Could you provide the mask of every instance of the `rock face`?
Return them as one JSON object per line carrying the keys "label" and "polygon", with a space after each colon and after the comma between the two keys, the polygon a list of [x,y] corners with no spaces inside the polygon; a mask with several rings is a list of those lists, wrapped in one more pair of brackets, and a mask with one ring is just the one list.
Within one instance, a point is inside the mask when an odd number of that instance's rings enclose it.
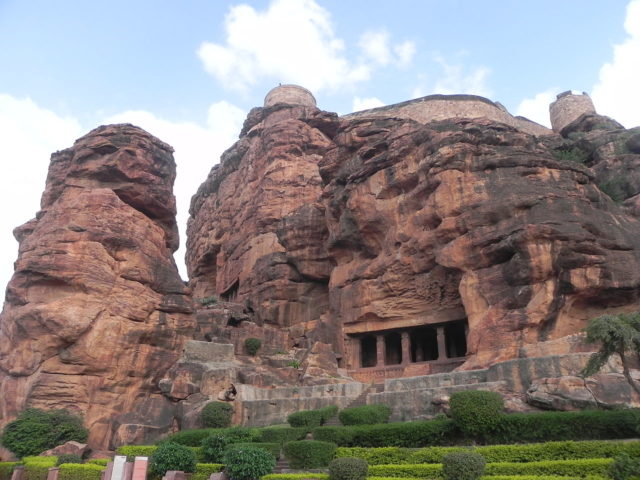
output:
{"label": "rock face", "polygon": [[[396,419],[425,418],[442,410],[451,391],[485,387],[506,394],[512,410],[635,402],[611,370],[585,382],[574,377],[589,356],[579,333],[591,317],[640,309],[640,130],[628,130],[594,112],[588,101],[564,95],[554,108],[557,132],[512,116],[499,104],[469,96],[425,98],[341,117],[318,109],[310,91],[289,84],[269,92],[264,106],[250,112],[237,143],[227,150],[192,199],[187,240],[188,289],[181,281],[171,255],[178,245],[172,184],[175,174],[171,148],[134,126],[102,126],[53,157],[38,217],[15,230],[21,248],[0,321],[0,424],[11,420],[24,407],[66,408],[84,413],[92,449],[147,441],[170,430],[197,426],[199,409],[210,400],[233,401],[236,422],[258,425],[281,421],[294,410],[334,404],[345,406],[365,394],[369,403],[394,403]],[[257,356],[248,355],[244,342],[254,336],[262,341]]]}
{"label": "rock face", "polygon": [[90,445],[107,448],[111,439],[145,440],[146,435],[169,429],[173,416],[171,403],[162,396],[156,384],[159,376],[178,358],[184,334],[193,329],[189,293],[179,276],[171,254],[178,244],[172,188],[175,172],[172,148],[138,128],[128,125],[114,125],[96,129],[80,139],[70,148],[53,154],[40,211],[35,218],[14,231],[20,247],[14,275],[8,286],[0,328],[0,418],[9,420],[25,407],[63,408],[83,414],[86,426],[90,428]]}

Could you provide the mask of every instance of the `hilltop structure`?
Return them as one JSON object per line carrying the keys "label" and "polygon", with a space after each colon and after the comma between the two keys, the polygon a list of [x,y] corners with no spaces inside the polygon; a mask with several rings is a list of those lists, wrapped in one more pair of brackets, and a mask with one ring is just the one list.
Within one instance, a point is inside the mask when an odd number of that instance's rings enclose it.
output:
{"label": "hilltop structure", "polygon": [[[493,389],[507,395],[512,409],[572,408],[579,404],[639,404],[626,383],[606,374],[586,381],[571,377],[584,365],[589,351],[578,334],[590,318],[604,313],[638,311],[640,280],[640,134],[596,113],[588,96],[564,92],[551,106],[552,130],[506,111],[500,104],[472,95],[436,95],[341,116],[318,109],[312,93],[301,87],[284,84],[267,93],[264,105],[249,112],[238,141],[225,152],[191,200],[187,244],[188,287],[181,282],[172,258],[177,242],[172,186],[175,170],[170,147],[135,126],[101,126],[52,158],[41,210],[35,218],[14,231],[21,247],[0,320],[0,423],[7,423],[24,407],[68,408],[83,413],[95,447],[147,442],[175,429],[196,426],[198,410],[212,398],[235,402],[235,422],[252,425],[279,423],[292,411],[332,404],[346,406],[355,399],[393,405],[394,419],[424,418],[436,414],[449,391],[464,388]],[[257,356],[248,355],[244,344],[249,337],[262,340]]]}

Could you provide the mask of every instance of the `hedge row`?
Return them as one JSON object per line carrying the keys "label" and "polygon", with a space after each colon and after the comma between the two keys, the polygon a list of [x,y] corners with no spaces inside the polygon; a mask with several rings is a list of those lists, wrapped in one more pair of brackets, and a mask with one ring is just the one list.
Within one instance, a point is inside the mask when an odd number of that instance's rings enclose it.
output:
{"label": "hedge row", "polygon": [[272,454],[276,460],[280,457],[281,443],[266,443],[248,442],[245,443],[237,443],[228,445],[225,450],[227,451],[231,449],[237,449],[249,447],[253,447],[265,450]]}
{"label": "hedge row", "polygon": [[231,443],[248,442],[257,442],[261,441],[261,433],[260,429],[253,427],[232,427],[228,428],[213,428],[186,430],[175,433],[168,436],[159,443],[170,442],[176,443],[188,446],[197,447],[201,445],[203,439],[213,434],[220,435],[228,438]]}
{"label": "hedge row", "polygon": [[374,405],[366,405],[355,407],[347,408],[339,412],[339,419],[342,425],[363,425],[372,424],[387,423],[391,414],[391,409],[389,406],[381,404]]}
{"label": "hedge row", "polygon": [[[546,475],[484,475],[480,480],[607,480],[607,477],[596,475],[587,475],[586,477],[574,476]],[[330,475],[322,473],[301,473],[297,474],[271,474],[261,477],[261,480],[303,480],[307,479],[314,480],[328,480]],[[366,480],[397,480],[397,477],[368,476]],[[403,480],[423,480],[418,477],[403,477]]]}
{"label": "hedge row", "polygon": [[[473,449],[482,455],[488,463],[503,462],[527,462],[543,460],[563,460],[597,458],[612,458],[624,452],[633,457],[640,457],[640,442],[582,441],[583,442],[567,441],[563,442],[551,442],[536,444],[481,446]],[[441,463],[444,455],[451,452],[468,450],[468,447],[430,447],[419,449],[412,449],[396,447],[368,448],[358,447],[339,447],[336,452],[336,458],[351,457],[364,459],[369,465]]]}
{"label": "hedge row", "polygon": [[105,467],[100,465],[90,464],[78,464],[66,463],[59,466],[60,470],[59,469],[58,480],[100,480],[101,474]]}
{"label": "hedge row", "polygon": [[25,468],[25,480],[46,480],[48,475],[48,469],[55,466],[58,458],[54,456],[45,457],[33,456],[28,456],[22,458]]}
{"label": "hedge row", "polygon": [[16,465],[20,465],[20,462],[0,462],[0,480],[10,480],[13,472],[13,470]]}
{"label": "hedge row", "polygon": [[[485,475],[504,475],[519,476],[523,475],[538,476],[542,475],[584,477],[588,475],[595,475],[606,476],[608,466],[612,463],[613,459],[582,459],[576,460],[541,461],[525,463],[506,462],[492,463],[486,464]],[[442,477],[442,464],[418,464],[410,465],[375,465],[369,467],[369,475],[384,476],[400,478],[416,477],[436,480]]]}
{"label": "hedge row", "polygon": [[304,439],[309,430],[307,427],[293,427],[275,426],[273,427],[266,427],[259,430],[260,436],[259,441],[265,443],[278,443],[283,444],[292,441],[300,440]]}
{"label": "hedge row", "polygon": [[440,445],[461,440],[460,435],[451,420],[433,420],[424,421],[371,425],[365,425],[345,427],[318,427],[313,430],[313,439],[332,442],[340,446],[382,447],[386,446],[409,447],[416,447],[434,445]]}
{"label": "hedge row", "polygon": [[608,477],[597,475],[587,475],[586,477],[574,476],[545,475],[486,475],[481,477],[481,480],[609,480]]}
{"label": "hedge row", "polygon": [[[133,462],[136,456],[144,456],[149,457],[157,450],[158,446],[156,445],[130,445],[128,446],[121,446],[116,449],[116,454],[126,456],[128,462]],[[190,447],[194,452],[198,461],[202,461],[202,452],[200,447]]]}
{"label": "hedge row", "polygon": [[[484,440],[489,444],[529,443],[551,441],[633,438],[640,436],[640,409],[629,409],[627,410],[564,412],[551,412],[503,415],[494,430],[484,434]],[[314,439],[333,442],[340,446],[381,447],[392,446],[412,448],[437,445],[461,443],[464,439],[461,433],[451,420],[432,420],[428,421],[342,427],[318,427],[313,430]]]}
{"label": "hedge row", "polygon": [[338,413],[338,406],[328,406],[314,410],[306,410],[300,411],[290,414],[287,418],[287,422],[293,427],[301,427],[310,428],[317,427],[324,424],[329,419]]}
{"label": "hedge row", "polygon": [[307,469],[322,468],[328,466],[335,455],[336,447],[335,443],[312,440],[305,440],[290,442],[285,444],[283,450],[285,456],[289,462],[291,468],[296,469]]}
{"label": "hedge row", "polygon": [[261,477],[261,480],[303,480],[307,479],[312,480],[328,480],[329,475],[325,473],[299,473],[295,474],[291,473],[287,474],[282,473],[278,474],[269,474]]}

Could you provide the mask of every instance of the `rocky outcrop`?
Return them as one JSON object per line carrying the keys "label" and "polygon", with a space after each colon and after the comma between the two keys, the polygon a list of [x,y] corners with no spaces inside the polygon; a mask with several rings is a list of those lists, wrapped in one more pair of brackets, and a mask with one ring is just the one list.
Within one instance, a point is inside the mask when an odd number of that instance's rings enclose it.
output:
{"label": "rocky outcrop", "polygon": [[184,336],[193,330],[189,292],[180,278],[172,257],[178,241],[175,219],[175,201],[172,192],[175,168],[171,147],[131,124],[99,127],[75,142],[74,147],[53,154],[40,211],[35,218],[14,231],[21,247],[14,274],[7,288],[5,303],[0,321],[0,417],[5,423],[25,407],[62,408],[83,414],[92,447],[103,448],[123,441],[140,441],[172,427],[174,406],[161,393],[157,385],[160,376],[179,357]]}

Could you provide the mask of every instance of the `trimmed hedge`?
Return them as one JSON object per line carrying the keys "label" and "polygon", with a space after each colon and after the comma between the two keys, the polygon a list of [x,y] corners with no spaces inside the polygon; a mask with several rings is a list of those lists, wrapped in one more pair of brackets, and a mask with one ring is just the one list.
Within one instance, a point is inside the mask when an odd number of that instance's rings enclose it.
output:
{"label": "trimmed hedge", "polygon": [[58,477],[59,480],[100,480],[101,472],[106,468],[100,465],[90,464],[65,463],[60,465]]}
{"label": "trimmed hedge", "polygon": [[599,475],[587,475],[586,477],[572,476],[544,475],[539,476],[535,475],[486,475],[482,477],[481,476],[481,480],[608,480],[607,478]]}
{"label": "trimmed hedge", "polygon": [[293,427],[299,427],[314,428],[323,425],[329,419],[336,415],[338,411],[338,407],[334,405],[314,410],[306,410],[300,411],[290,414],[287,418],[287,422]]}
{"label": "trimmed hedge", "polygon": [[231,424],[234,408],[231,404],[225,402],[213,401],[206,404],[202,409],[200,413],[200,417],[203,428],[228,428]]}
{"label": "trimmed hedge", "polygon": [[466,436],[474,438],[478,437],[482,438],[490,432],[495,429],[503,415],[504,403],[502,396],[498,392],[479,390],[453,392],[450,399],[450,406],[451,416],[456,425]]}
{"label": "trimmed hedge", "polygon": [[100,465],[106,467],[109,461],[110,463],[111,459],[105,458],[97,458],[95,459],[90,459],[85,462],[87,464],[91,464]]}
{"label": "trimmed hedge", "polygon": [[454,443],[460,440],[460,435],[451,420],[440,420],[422,421],[373,425],[365,425],[345,427],[318,427],[313,430],[313,436],[315,440],[329,441],[341,446],[382,447],[390,446],[405,447],[416,447]]}
{"label": "trimmed hedge", "polygon": [[275,465],[276,461],[271,454],[264,450],[253,447],[227,451],[224,458],[225,464],[225,475],[232,480],[256,480],[263,476],[272,472]]}
{"label": "trimmed hedge", "polygon": [[279,443],[245,442],[247,443],[237,443],[231,444],[226,447],[225,452],[234,449],[253,447],[264,450],[272,454],[276,460],[280,457],[281,444]]}
{"label": "trimmed hedge", "polygon": [[[582,459],[578,460],[543,461],[524,463],[505,462],[495,463],[487,463],[485,469],[485,475],[530,475],[535,476],[548,475],[582,477],[589,475],[596,475],[605,476],[609,465],[614,461],[611,459]],[[428,479],[437,479],[442,477],[442,464],[415,464],[413,465],[377,465],[369,467],[369,475],[406,478],[407,477],[416,477]]]}
{"label": "trimmed hedge", "polygon": [[328,480],[329,475],[325,473],[307,473],[287,474],[280,474],[269,474],[262,477],[261,476],[261,480],[303,480],[307,479],[324,480]]}
{"label": "trimmed hedge", "polygon": [[13,470],[16,465],[20,465],[20,462],[0,462],[0,480],[10,480],[13,472]]}
{"label": "trimmed hedge", "polygon": [[342,425],[365,425],[387,423],[391,414],[391,408],[386,405],[381,404],[377,405],[366,405],[357,407],[347,408],[339,412],[339,419]]}
{"label": "trimmed hedge", "polygon": [[467,451],[451,452],[444,456],[442,464],[443,466],[443,473],[445,480],[478,480],[484,473],[486,462],[485,458],[477,452]]}
{"label": "trimmed hedge", "polygon": [[[472,450],[483,455],[488,463],[503,462],[526,462],[546,460],[563,460],[597,458],[612,458],[624,452],[633,457],[640,457],[640,442],[582,441],[583,442],[567,441],[533,444],[484,446],[477,447]],[[336,458],[349,457],[365,459],[369,465],[441,463],[443,456],[451,452],[468,451],[469,447],[430,447],[419,449],[413,449],[394,447],[373,448],[353,447],[339,447],[336,452]]]}
{"label": "trimmed hedge", "polygon": [[219,463],[197,463],[196,466],[195,473],[191,474],[190,480],[208,480],[211,474],[219,472],[223,469],[224,465]]}
{"label": "trimmed hedge", "polygon": [[191,473],[195,472],[197,462],[197,458],[193,450],[186,446],[174,443],[164,443],[158,447],[149,458],[148,462],[150,474],[161,477],[165,475],[167,471],[182,471],[186,473]]}
{"label": "trimmed hedge", "polygon": [[46,480],[48,473],[48,469],[54,467],[57,462],[57,457],[55,456],[42,457],[38,456],[27,456],[22,459],[25,467],[25,480]]}
{"label": "trimmed hedge", "polygon": [[248,442],[255,442],[260,441],[260,429],[253,427],[232,427],[228,428],[218,428],[196,429],[182,431],[170,435],[166,438],[157,443],[161,444],[168,442],[176,443],[193,447],[200,447],[203,439],[213,434],[220,435],[227,437],[231,443]]}
{"label": "trimmed hedge", "polygon": [[368,473],[368,466],[365,460],[357,458],[336,458],[329,463],[328,470],[330,480],[365,480]]}
{"label": "trimmed hedge", "polygon": [[[531,443],[550,441],[637,438],[640,434],[640,409],[625,409],[627,410],[560,412],[551,412],[502,415],[494,430],[485,434],[483,439],[489,444]],[[313,439],[333,442],[340,446],[381,447],[393,446],[414,448],[428,446],[461,443],[464,439],[463,435],[450,419],[399,423],[342,427],[320,427],[313,429]]]}
{"label": "trimmed hedge", "polygon": [[308,432],[308,428],[302,427],[273,426],[275,427],[267,427],[260,429],[260,442],[269,443],[278,443],[283,444],[291,441],[302,440]]}
{"label": "trimmed hedge", "polygon": [[284,453],[292,469],[319,468],[327,467],[330,462],[334,457],[336,447],[335,443],[312,440],[305,440],[286,443],[283,448]]}
{"label": "trimmed hedge", "polygon": [[498,463],[488,463],[484,472],[488,475],[545,475],[578,476],[583,477],[589,475],[597,475],[606,476],[608,467],[614,461],[611,459],[581,459],[577,460],[568,460],[542,461],[523,463],[504,462]]}
{"label": "trimmed hedge", "polygon": [[149,457],[157,450],[158,446],[136,445],[128,445],[124,446],[121,446],[116,449],[116,455],[123,455],[127,457],[127,462],[133,462],[136,456],[144,456]]}

